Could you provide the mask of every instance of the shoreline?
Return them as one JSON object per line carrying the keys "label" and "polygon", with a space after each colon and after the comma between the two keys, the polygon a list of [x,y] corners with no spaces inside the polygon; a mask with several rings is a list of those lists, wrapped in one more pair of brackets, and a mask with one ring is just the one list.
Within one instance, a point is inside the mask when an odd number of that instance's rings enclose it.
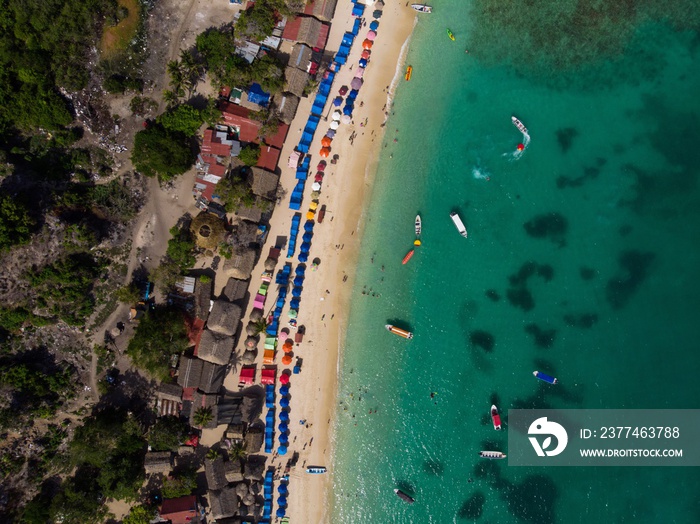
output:
{"label": "shoreline", "polygon": [[[351,296],[368,203],[377,172],[379,155],[394,89],[402,77],[400,70],[416,20],[416,14],[409,6],[385,6],[366,72],[365,83],[359,93],[352,123],[339,128],[332,144],[332,154],[339,154],[339,162],[326,168],[319,204],[327,206],[326,219],[315,227],[310,259],[320,258],[321,262],[316,272],[308,272],[300,305],[298,323],[307,327],[304,342],[295,345],[294,354],[304,360],[301,373],[292,377],[290,388],[289,452],[281,458],[275,451],[268,463],[278,478],[295,452],[299,453],[298,464],[290,473],[287,515],[292,522],[321,523],[329,522],[333,501],[333,474],[331,466],[336,452],[333,440],[335,428],[338,382]],[[280,184],[287,192],[270,219],[270,237],[252,273],[249,290],[255,290],[260,284],[267,249],[276,244],[275,237],[287,237],[294,212],[288,208],[289,195],[295,184],[295,169],[287,168],[286,161],[298,143],[313,101],[311,96],[301,100],[280,156]],[[335,77],[331,100],[342,85],[349,85],[355,73],[368,27],[363,27],[358,34],[347,62]],[[344,32],[352,28],[351,2],[337,7],[326,49],[338,49]],[[315,172],[321,140],[330,124],[328,107],[308,152],[312,156],[310,174]],[[203,432],[202,445],[220,441],[225,426]],[[223,386],[232,391],[237,391],[238,373],[236,369],[227,375]],[[306,475],[305,468],[312,465],[329,467],[327,475]],[[298,250],[292,259],[286,259],[286,244],[275,270],[279,271],[286,261],[295,261]],[[226,283],[224,279],[216,279],[214,293],[218,294]],[[301,211],[305,213],[310,200],[307,186]],[[245,326],[253,306],[249,303],[242,320]],[[257,361],[260,367],[263,352],[259,349]],[[235,350],[241,353],[244,336]],[[287,320],[288,303],[281,318]],[[278,371],[290,368],[278,364]]]}

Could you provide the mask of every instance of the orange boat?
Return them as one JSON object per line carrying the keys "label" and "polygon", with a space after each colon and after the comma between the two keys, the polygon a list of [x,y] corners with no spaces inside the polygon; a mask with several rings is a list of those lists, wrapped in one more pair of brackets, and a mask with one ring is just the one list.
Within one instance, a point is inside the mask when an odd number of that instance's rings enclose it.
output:
{"label": "orange boat", "polygon": [[407,264],[407,262],[411,259],[415,252],[415,249],[411,249],[405,256],[402,261],[402,264]]}
{"label": "orange boat", "polygon": [[413,67],[409,65],[406,70],[405,76],[405,80],[408,81],[411,79]]}
{"label": "orange boat", "polygon": [[384,326],[388,331],[403,338],[408,339],[412,339],[414,334],[410,332],[394,326],[389,324],[388,324]]}

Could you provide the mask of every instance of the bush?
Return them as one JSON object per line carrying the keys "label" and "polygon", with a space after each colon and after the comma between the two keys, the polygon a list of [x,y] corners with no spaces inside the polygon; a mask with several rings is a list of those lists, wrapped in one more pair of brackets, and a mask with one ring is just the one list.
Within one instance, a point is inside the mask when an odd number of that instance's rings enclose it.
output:
{"label": "bush", "polygon": [[137,170],[147,176],[157,176],[162,181],[167,181],[186,171],[192,166],[194,159],[187,137],[180,133],[169,132],[159,125],[152,125],[148,129],[140,131],[135,135],[134,147],[131,158]]}
{"label": "bush", "polygon": [[171,109],[157,118],[158,122],[168,131],[181,133],[187,136],[194,136],[202,125],[204,121],[200,111],[189,105],[185,104],[181,104]]}
{"label": "bush", "polygon": [[137,95],[132,98],[130,104],[130,108],[131,112],[135,115],[145,115],[151,112],[156,110],[158,106],[157,102],[151,98]]}
{"label": "bush", "polygon": [[36,223],[30,217],[28,213],[28,208],[15,198],[13,198],[8,195],[0,195],[0,251],[7,250],[14,246],[23,244],[28,242],[33,227]]}
{"label": "bush", "polygon": [[248,144],[241,150],[238,157],[245,165],[250,166],[254,166],[257,162],[260,156],[260,146],[253,144]]}

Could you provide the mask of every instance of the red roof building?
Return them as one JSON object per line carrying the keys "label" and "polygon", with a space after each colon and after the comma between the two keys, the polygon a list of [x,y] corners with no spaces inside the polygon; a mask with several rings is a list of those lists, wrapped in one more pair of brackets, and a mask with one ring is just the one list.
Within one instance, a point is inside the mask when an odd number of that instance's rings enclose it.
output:
{"label": "red roof building", "polygon": [[268,145],[272,146],[278,149],[282,149],[283,145],[288,133],[289,129],[289,125],[282,123],[278,127],[277,132],[273,135],[264,137],[264,143]]}
{"label": "red roof building", "polygon": [[238,135],[240,141],[245,142],[257,142],[259,129],[262,127],[262,123],[249,118],[250,112],[247,108],[228,102],[222,102],[219,108],[222,112],[222,117],[225,124],[235,130]]}
{"label": "red roof building", "polygon": [[275,173],[281,152],[280,150],[274,147],[263,144],[261,147],[260,155],[256,166]]}
{"label": "red roof building", "polygon": [[174,499],[164,499],[160,511],[160,515],[163,519],[170,520],[171,524],[189,524],[197,515],[197,503],[195,495],[191,495]]}

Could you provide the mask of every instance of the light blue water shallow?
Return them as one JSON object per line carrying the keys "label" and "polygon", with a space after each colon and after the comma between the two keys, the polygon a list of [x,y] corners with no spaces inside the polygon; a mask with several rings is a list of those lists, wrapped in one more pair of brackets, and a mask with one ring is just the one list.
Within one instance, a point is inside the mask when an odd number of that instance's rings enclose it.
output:
{"label": "light blue water shallow", "polygon": [[[414,66],[413,79],[399,87],[367,216],[341,371],[334,465],[333,523],[564,522],[700,522],[700,474],[693,468],[521,468],[476,459],[480,449],[507,449],[507,434],[493,431],[487,411],[495,401],[503,413],[515,407],[597,408],[697,408],[700,328],[700,193],[698,189],[700,61],[698,32],[649,23],[635,25],[620,57],[585,58],[565,74],[550,65],[577,59],[565,50],[551,63],[533,52],[534,59],[519,47],[510,58],[499,47],[510,33],[486,41],[483,28],[495,23],[483,14],[484,0],[467,8],[458,0],[441,0],[432,16],[420,18],[406,61]],[[412,245],[415,213],[423,216],[423,244],[406,267],[400,261]],[[562,231],[541,237],[529,235],[524,225],[538,216],[557,217],[545,223]],[[512,156],[522,137],[510,121],[515,114],[528,126],[532,140],[520,160]],[[384,331],[387,321],[411,329],[416,337],[408,342]],[[532,378],[534,368],[558,376],[562,384],[552,389]],[[458,210],[469,230],[469,239],[461,238],[448,217]],[[411,493],[418,502],[408,506],[393,494],[394,487]],[[457,34],[457,43],[446,39],[447,25]],[[533,332],[546,333],[537,345]]]}

